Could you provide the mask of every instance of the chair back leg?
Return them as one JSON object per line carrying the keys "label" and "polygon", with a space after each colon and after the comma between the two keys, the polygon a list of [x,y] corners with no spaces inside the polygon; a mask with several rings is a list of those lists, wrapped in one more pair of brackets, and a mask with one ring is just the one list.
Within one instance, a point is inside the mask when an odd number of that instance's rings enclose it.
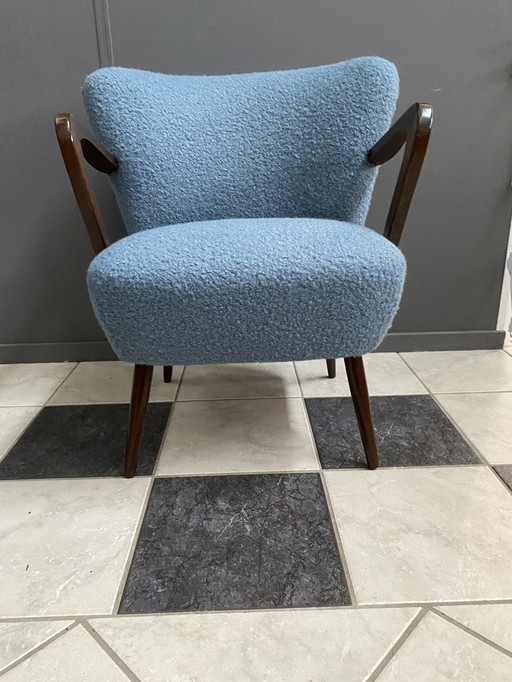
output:
{"label": "chair back leg", "polygon": [[376,469],[379,465],[377,449],[369,396],[366,379],[364,365],[362,357],[354,357],[352,358],[345,358],[345,365],[350,389],[358,424],[369,469]]}
{"label": "chair back leg", "polygon": [[335,378],[336,376],[336,359],[327,359],[326,362],[327,366],[328,376],[330,378]]}
{"label": "chair back leg", "polygon": [[173,370],[173,366],[164,366],[163,369],[163,378],[165,383],[171,383],[172,379]]}
{"label": "chair back leg", "polygon": [[124,473],[125,477],[130,478],[134,476],[136,472],[138,456],[140,448],[150,391],[153,372],[153,366],[141,365],[135,365],[134,368],[130,408],[128,432],[126,444]]}

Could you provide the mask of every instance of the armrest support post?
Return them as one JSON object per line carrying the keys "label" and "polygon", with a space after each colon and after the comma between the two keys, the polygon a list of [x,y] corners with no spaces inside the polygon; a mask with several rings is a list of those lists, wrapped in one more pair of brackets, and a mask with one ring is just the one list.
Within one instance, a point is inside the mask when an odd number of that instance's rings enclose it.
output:
{"label": "armrest support post", "polygon": [[406,147],[384,230],[384,236],[397,246],[399,243],[426,152],[431,131],[433,115],[432,107],[428,104],[416,103],[409,108],[404,114],[372,148],[368,154],[368,161],[373,165],[379,165],[386,162],[395,156],[405,143]]}
{"label": "armrest support post", "polygon": [[109,245],[109,241],[97,201],[85,167],[85,159],[96,169],[108,174],[112,173],[118,166],[115,158],[83,134],[74,118],[69,114],[58,114],[54,119],[57,138],[66,169],[95,254],[97,254]]}

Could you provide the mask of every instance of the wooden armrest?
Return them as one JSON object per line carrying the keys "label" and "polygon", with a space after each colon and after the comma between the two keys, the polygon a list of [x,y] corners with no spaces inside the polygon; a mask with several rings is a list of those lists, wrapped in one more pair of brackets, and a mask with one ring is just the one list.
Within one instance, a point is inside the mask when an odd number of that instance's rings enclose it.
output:
{"label": "wooden armrest", "polygon": [[54,119],[57,138],[66,169],[94,251],[96,255],[110,244],[96,198],[85,167],[85,160],[99,171],[109,174],[115,171],[118,167],[117,160],[97,143],[89,139],[71,114],[57,114]]}
{"label": "wooden armrest", "polygon": [[433,112],[430,104],[416,103],[410,107],[390,129],[372,148],[368,154],[368,161],[373,165],[379,165],[386,162],[395,156],[405,143],[406,145],[402,162],[384,230],[384,236],[397,246],[399,243],[426,152],[432,126]]}

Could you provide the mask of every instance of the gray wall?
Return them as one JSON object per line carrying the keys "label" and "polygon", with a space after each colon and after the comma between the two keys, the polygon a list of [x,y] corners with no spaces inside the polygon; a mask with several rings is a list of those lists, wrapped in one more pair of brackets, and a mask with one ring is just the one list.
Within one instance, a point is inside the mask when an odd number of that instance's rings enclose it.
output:
{"label": "gray wall", "polygon": [[[434,104],[435,124],[429,153],[402,243],[410,267],[403,303],[385,349],[495,347],[503,336],[495,332],[511,208],[512,144],[512,14],[509,0],[431,0],[425,4],[405,0],[115,0],[2,0],[0,7],[1,92],[0,133],[3,172],[0,187],[2,208],[1,245],[0,360],[79,359],[109,356],[89,306],[83,277],[91,253],[57,150],[51,119],[58,110],[81,112],[80,85],[86,73],[113,60],[114,64],[178,73],[222,73],[303,67],[375,53],[396,62],[402,78],[399,112],[416,100]],[[382,227],[396,172],[396,164],[381,173],[368,224],[378,230]],[[122,232],[108,187],[102,184],[101,199],[116,236]]]}

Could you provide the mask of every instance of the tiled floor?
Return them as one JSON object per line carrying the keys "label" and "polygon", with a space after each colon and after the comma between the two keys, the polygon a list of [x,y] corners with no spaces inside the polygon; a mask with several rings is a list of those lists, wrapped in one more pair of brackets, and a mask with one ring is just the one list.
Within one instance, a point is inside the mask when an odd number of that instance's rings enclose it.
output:
{"label": "tiled floor", "polygon": [[503,351],[371,354],[366,363],[381,461],[378,471],[367,470],[341,360],[336,380],[326,379],[324,362],[175,368],[172,385],[163,384],[160,371],[155,374],[138,475],[129,481],[120,476],[132,369],[121,362],[0,366],[0,676],[7,681],[260,681],[496,681],[512,681],[512,355]]}

